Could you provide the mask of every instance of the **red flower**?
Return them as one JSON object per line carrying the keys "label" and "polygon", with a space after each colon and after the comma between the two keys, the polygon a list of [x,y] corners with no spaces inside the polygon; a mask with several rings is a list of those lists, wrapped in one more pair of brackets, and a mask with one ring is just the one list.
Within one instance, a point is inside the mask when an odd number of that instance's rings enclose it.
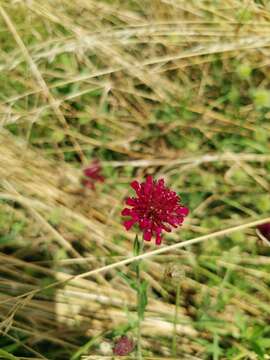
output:
{"label": "red flower", "polygon": [[127,355],[132,352],[134,348],[134,341],[126,336],[121,336],[116,342],[114,347],[113,352],[116,355],[123,356]]}
{"label": "red flower", "polygon": [[171,226],[175,228],[183,223],[184,217],[188,215],[189,210],[181,205],[179,196],[164,185],[164,178],[157,181],[153,180],[152,176],[148,176],[145,182],[140,184],[136,181],[131,182],[131,186],[135,191],[138,197],[134,198],[128,198],[125,203],[132,208],[126,208],[122,211],[122,215],[132,217],[123,223],[127,231],[137,222],[143,233],[144,238],[147,242],[151,240],[152,236],[156,236],[156,243],[157,245],[161,244],[162,239],[161,234],[163,230],[170,232],[171,230]]}
{"label": "red flower", "polygon": [[270,241],[270,223],[268,222],[269,223],[265,223],[258,226],[258,229],[259,231],[266,239]]}
{"label": "red flower", "polygon": [[105,178],[101,174],[101,166],[99,161],[98,160],[94,160],[90,165],[90,166],[85,169],[84,170],[84,174],[87,179],[84,179],[83,182],[84,185],[92,189],[96,188],[95,187],[95,181],[104,182]]}

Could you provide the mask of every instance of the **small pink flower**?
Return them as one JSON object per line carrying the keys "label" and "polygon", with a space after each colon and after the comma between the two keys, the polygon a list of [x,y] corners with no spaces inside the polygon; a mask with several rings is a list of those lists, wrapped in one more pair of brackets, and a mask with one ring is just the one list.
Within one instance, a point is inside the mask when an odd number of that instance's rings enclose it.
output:
{"label": "small pink flower", "polygon": [[113,349],[113,353],[116,355],[123,356],[125,356],[132,352],[134,348],[134,341],[126,336],[122,336],[117,340]]}
{"label": "small pink flower", "polygon": [[162,230],[170,232],[172,227],[176,228],[182,224],[184,220],[184,217],[188,215],[189,210],[180,204],[180,198],[176,193],[165,186],[163,178],[157,181],[153,180],[152,176],[148,176],[145,182],[141,183],[134,181],[130,184],[138,196],[134,198],[128,197],[125,203],[132,208],[124,208],[121,215],[131,217],[123,223],[127,231],[137,222],[143,232],[144,240],[150,241],[153,236],[155,236],[157,245],[161,244],[162,238]]}
{"label": "small pink flower", "polygon": [[257,227],[259,231],[264,237],[265,238],[270,241],[270,223],[268,222],[269,223],[265,223],[261,225],[260,225]]}
{"label": "small pink flower", "polygon": [[95,189],[95,182],[99,181],[100,182],[104,182],[105,180],[104,176],[101,175],[101,173],[102,169],[99,161],[98,160],[94,160],[88,167],[84,169],[84,176],[87,178],[83,179],[83,184],[87,187],[93,189]]}

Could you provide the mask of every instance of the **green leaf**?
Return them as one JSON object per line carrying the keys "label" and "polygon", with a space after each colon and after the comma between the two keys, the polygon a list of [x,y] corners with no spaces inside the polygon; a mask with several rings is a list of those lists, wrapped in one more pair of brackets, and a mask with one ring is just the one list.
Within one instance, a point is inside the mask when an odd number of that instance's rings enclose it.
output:
{"label": "green leaf", "polygon": [[138,285],[136,281],[130,278],[124,273],[120,271],[117,272],[117,273],[131,288],[137,291],[138,291]]}
{"label": "green leaf", "polygon": [[262,338],[257,340],[257,344],[259,344],[259,346],[265,349],[266,349],[270,348],[270,338]]}
{"label": "green leaf", "polygon": [[260,356],[261,359],[262,357],[262,360],[265,353],[264,350],[260,345],[258,342],[252,342],[251,345],[252,348],[255,353]]}
{"label": "green leaf", "polygon": [[147,294],[148,285],[147,281],[144,280],[140,285],[139,292],[139,297],[140,297],[138,313],[141,319],[145,318],[144,317],[144,314],[146,307],[148,303],[148,299]]}
{"label": "green leaf", "polygon": [[15,241],[15,238],[12,232],[11,234],[7,234],[7,235],[0,236],[0,245],[3,245],[8,244],[14,241]]}
{"label": "green leaf", "polygon": [[105,335],[105,333],[101,333],[96,336],[93,337],[82,346],[72,355],[71,360],[75,360],[80,359],[82,355],[87,353],[93,345]]}
{"label": "green leaf", "polygon": [[18,360],[19,358],[13,355],[2,349],[0,349],[0,358],[12,360]]}
{"label": "green leaf", "polygon": [[138,256],[140,253],[141,246],[140,242],[138,238],[138,237],[137,233],[134,241],[133,250],[133,252],[134,256]]}

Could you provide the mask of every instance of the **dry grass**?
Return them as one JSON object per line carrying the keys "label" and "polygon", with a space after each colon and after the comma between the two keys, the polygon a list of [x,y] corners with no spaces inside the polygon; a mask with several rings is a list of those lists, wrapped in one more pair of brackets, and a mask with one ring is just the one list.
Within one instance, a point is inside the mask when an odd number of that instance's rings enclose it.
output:
{"label": "dry grass", "polygon": [[[2,44],[0,59],[1,90],[0,95],[0,245],[0,330],[2,334],[0,357],[10,359],[53,359],[106,358],[106,346],[127,329],[132,334],[136,310],[136,295],[119,275],[119,270],[126,274],[132,273],[131,256],[134,233],[125,233],[119,215],[132,178],[142,179],[147,172],[163,178],[180,193],[192,212],[181,231],[168,235],[158,255],[153,244],[148,245],[143,276],[150,283],[149,302],[143,327],[143,343],[146,359],[172,359],[171,341],[174,333],[175,289],[179,281],[181,290],[177,328],[177,359],[264,359],[270,350],[269,313],[269,248],[258,241],[253,227],[257,220],[269,218],[270,205],[269,188],[270,175],[269,126],[270,106],[269,83],[270,7],[262,1],[189,1],[165,0],[109,1],[85,0],[7,1],[0,2],[0,37]],[[98,185],[95,191],[86,190],[81,183],[82,168],[93,158],[99,157],[103,166],[107,182]],[[180,277],[169,276],[171,267],[186,274]]]}

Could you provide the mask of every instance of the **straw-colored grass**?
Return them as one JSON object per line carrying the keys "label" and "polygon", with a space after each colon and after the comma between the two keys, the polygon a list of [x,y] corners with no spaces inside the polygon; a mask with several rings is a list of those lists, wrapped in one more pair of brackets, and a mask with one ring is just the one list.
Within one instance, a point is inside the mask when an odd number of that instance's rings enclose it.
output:
{"label": "straw-colored grass", "polygon": [[[258,238],[255,228],[258,224],[269,220],[270,204],[270,125],[269,55],[270,35],[270,8],[267,1],[145,0],[75,0],[14,1],[2,0],[0,4],[0,80],[0,261],[0,359],[111,359],[114,340],[126,332],[135,339],[136,294],[122,278],[133,274],[132,244],[135,233],[124,230],[120,213],[132,179],[142,180],[147,173],[162,178],[181,195],[183,203],[190,208],[190,215],[180,230],[165,236],[162,247],[157,249],[153,243],[145,245],[143,276],[149,283],[149,302],[142,328],[142,345],[145,359],[221,360],[266,359],[270,351],[269,306],[269,247]],[[82,170],[94,157],[100,160],[106,180],[93,191],[82,186]],[[175,317],[176,287],[180,286],[179,306]],[[176,336],[176,356],[173,342]]]}

